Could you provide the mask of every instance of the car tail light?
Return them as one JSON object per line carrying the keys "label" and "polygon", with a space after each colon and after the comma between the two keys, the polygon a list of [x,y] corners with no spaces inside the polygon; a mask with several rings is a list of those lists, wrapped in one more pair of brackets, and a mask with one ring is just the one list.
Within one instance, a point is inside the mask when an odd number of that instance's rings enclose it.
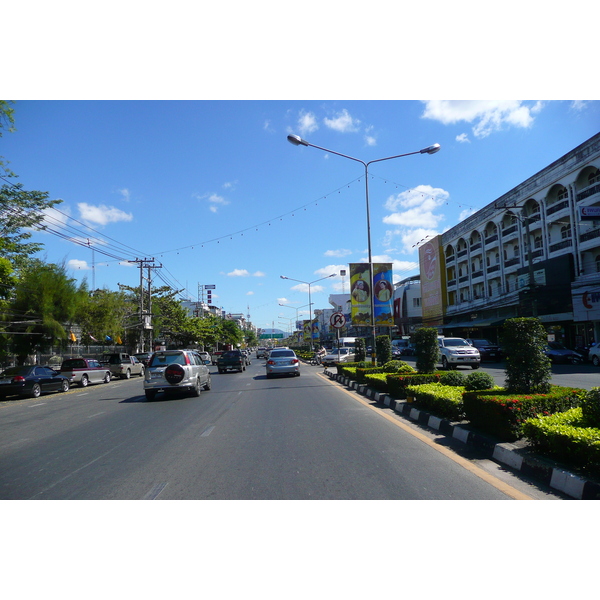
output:
{"label": "car tail light", "polygon": [[182,366],[177,364],[172,364],[167,367],[165,371],[165,379],[171,384],[176,384],[182,381],[184,377],[185,372]]}
{"label": "car tail light", "polygon": [[22,376],[19,375],[14,377],[13,376],[12,383],[21,383],[25,382],[25,378]]}
{"label": "car tail light", "polygon": [[186,354],[184,354],[185,360],[186,365],[190,365],[191,363],[189,356]]}
{"label": "car tail light", "polygon": [[268,359],[267,364],[271,365],[275,365],[276,364],[273,360],[269,360]]}

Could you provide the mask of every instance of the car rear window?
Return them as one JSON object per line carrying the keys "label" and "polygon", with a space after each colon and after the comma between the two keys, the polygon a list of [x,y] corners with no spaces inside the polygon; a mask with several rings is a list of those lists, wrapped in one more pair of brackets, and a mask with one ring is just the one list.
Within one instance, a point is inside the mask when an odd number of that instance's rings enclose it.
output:
{"label": "car rear window", "polygon": [[183,354],[179,353],[168,354],[158,353],[154,353],[149,364],[150,367],[154,367],[167,365],[174,364],[185,365],[186,363]]}
{"label": "car rear window", "polygon": [[294,351],[290,350],[274,350],[270,352],[270,357],[294,357],[295,355]]}

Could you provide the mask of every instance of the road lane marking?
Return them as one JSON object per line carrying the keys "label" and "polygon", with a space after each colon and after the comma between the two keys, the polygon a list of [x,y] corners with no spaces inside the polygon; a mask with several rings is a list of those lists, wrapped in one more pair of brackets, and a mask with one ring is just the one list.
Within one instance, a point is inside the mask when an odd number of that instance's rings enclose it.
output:
{"label": "road lane marking", "polygon": [[505,483],[469,461],[446,448],[437,444],[425,435],[399,420],[397,416],[395,417],[386,413],[375,407],[354,392],[338,386],[340,390],[380,416],[386,419],[391,423],[402,429],[450,459],[511,498],[521,500],[533,500],[532,497]]}
{"label": "road lane marking", "polygon": [[208,437],[215,427],[215,425],[210,425],[202,432],[201,437]]}
{"label": "road lane marking", "polygon": [[104,414],[105,414],[105,411],[104,411],[97,413],[93,415],[91,415],[87,417],[88,419],[91,418]]}
{"label": "road lane marking", "polygon": [[157,498],[167,486],[168,482],[158,484],[154,485],[151,489],[142,499],[145,500],[153,500]]}
{"label": "road lane marking", "polygon": [[33,404],[35,405],[31,405],[28,407],[32,407],[41,406],[46,404],[48,403],[42,402],[44,403]]}

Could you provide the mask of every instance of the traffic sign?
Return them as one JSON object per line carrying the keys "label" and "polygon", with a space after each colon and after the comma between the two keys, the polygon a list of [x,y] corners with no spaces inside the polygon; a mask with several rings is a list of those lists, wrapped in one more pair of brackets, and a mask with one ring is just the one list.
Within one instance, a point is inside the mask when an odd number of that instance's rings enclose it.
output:
{"label": "traffic sign", "polygon": [[336,312],[331,315],[330,320],[330,325],[335,328],[341,328],[345,326],[346,324],[346,318],[344,314],[342,313]]}

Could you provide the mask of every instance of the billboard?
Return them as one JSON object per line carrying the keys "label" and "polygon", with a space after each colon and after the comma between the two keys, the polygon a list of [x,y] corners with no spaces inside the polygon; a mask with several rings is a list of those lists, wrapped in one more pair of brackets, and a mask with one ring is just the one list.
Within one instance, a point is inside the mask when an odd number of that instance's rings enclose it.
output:
{"label": "billboard", "polygon": [[419,247],[419,259],[421,283],[421,300],[423,324],[427,326],[433,326],[442,325],[446,304],[445,266],[443,262],[443,253],[441,249],[441,237],[439,235]]}

